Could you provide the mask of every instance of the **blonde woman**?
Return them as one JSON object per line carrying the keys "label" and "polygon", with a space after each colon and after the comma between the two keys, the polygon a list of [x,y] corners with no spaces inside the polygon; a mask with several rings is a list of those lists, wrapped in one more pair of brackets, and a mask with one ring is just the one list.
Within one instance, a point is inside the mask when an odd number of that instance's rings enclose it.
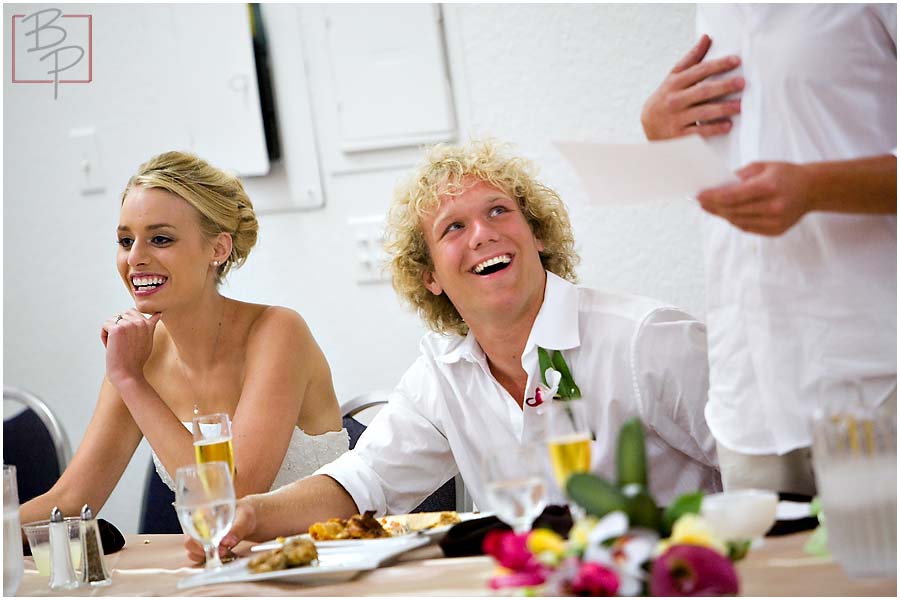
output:
{"label": "blonde woman", "polygon": [[193,415],[225,412],[232,418],[236,495],[264,492],[308,475],[347,450],[349,443],[334,392],[329,365],[303,319],[291,309],[242,302],[222,296],[218,286],[230,270],[243,264],[257,239],[258,224],[251,203],[240,181],[190,154],[169,151],[141,165],[124,190],[116,235],[118,272],[136,305],[103,322],[101,338],[106,348],[106,373],[92,420],[71,463],[51,490],[21,506],[22,523],[47,518],[53,506],[59,506],[65,515],[76,515],[85,502],[97,510],[107,501],[143,436],[149,440],[160,477],[171,487],[176,468],[194,462],[190,424]]}

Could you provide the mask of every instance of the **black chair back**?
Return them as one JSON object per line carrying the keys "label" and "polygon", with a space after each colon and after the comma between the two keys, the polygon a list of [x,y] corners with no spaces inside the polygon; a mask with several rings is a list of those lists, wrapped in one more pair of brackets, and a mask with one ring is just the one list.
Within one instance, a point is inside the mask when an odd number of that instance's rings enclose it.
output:
{"label": "black chair back", "polygon": [[62,469],[54,445],[53,439],[43,421],[34,411],[28,408],[9,420],[5,420],[3,426],[3,463],[16,466],[19,501],[23,503],[48,491],[55,483],[61,474]]}
{"label": "black chair back", "polygon": [[138,534],[161,534],[182,533],[182,529],[178,520],[177,514],[173,506],[175,499],[175,494],[162,480],[156,470],[152,458],[151,460],[146,478]]}

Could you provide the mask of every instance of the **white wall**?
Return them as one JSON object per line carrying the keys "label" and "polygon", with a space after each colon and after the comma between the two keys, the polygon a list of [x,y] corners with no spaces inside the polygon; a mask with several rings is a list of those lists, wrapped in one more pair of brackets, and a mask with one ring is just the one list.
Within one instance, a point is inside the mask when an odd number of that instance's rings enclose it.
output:
{"label": "white wall", "polygon": [[[114,269],[118,192],[136,165],[168,144],[155,133],[154,123],[131,119],[132,103],[177,103],[177,92],[168,88],[166,67],[153,61],[153,40],[168,24],[143,6],[139,22],[122,6],[81,7],[101,17],[94,21],[95,82],[89,85],[63,87],[57,102],[39,86],[11,85],[8,63],[4,80],[4,383],[26,386],[52,403],[76,447],[88,424],[105,365],[98,327],[105,317],[129,305],[129,298]],[[623,289],[668,300],[702,316],[704,299],[697,209],[675,201],[632,208],[590,207],[577,179],[550,143],[556,139],[640,141],[639,111],[644,98],[692,42],[693,5],[461,5],[444,6],[450,64],[463,136],[489,134],[515,143],[520,153],[536,161],[545,182],[559,190],[569,206],[583,260],[579,272],[583,284]],[[224,293],[246,300],[290,306],[305,316],[330,362],[339,399],[373,389],[391,387],[417,354],[417,340],[423,331],[415,316],[399,305],[389,284],[360,285],[353,282],[354,253],[346,219],[385,212],[399,170],[333,176],[324,210],[262,215],[259,243],[246,266],[233,274]],[[70,128],[90,125],[102,130],[106,194],[82,197],[76,188],[77,169],[64,140]],[[145,443],[101,514],[128,532],[135,532],[148,454]],[[245,180],[253,198],[287,193],[286,177],[277,166],[269,176]],[[159,81],[158,98],[132,97],[129,81]],[[122,58],[121,47],[148,48],[138,64]],[[8,33],[8,6],[4,13]]]}

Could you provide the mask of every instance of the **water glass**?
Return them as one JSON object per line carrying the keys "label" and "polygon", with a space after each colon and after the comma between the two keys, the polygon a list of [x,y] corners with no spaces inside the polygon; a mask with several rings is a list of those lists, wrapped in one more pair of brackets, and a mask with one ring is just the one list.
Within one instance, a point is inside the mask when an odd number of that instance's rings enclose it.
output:
{"label": "water glass", "polygon": [[3,538],[4,542],[3,559],[3,596],[14,596],[20,585],[23,575],[24,567],[16,473],[15,465],[3,465],[3,509],[4,521]]}
{"label": "water glass", "polygon": [[851,577],[896,577],[897,519],[896,422],[888,406],[868,407],[861,400],[858,386],[848,385],[846,396],[838,401],[826,401],[813,420],[813,464],[827,529],[829,549],[836,560]]}
{"label": "water glass", "polygon": [[[22,527],[26,535],[35,565],[39,575],[46,577],[50,577],[50,547],[49,520],[43,520],[24,524]],[[80,532],[81,517],[65,517],[68,531],[70,553],[73,567],[77,572],[81,567],[81,560],[82,548]]]}
{"label": "water glass", "polygon": [[519,449],[517,454],[511,455],[509,448],[498,448],[488,453],[483,460],[482,469],[487,491],[489,507],[499,519],[511,526],[517,534],[528,531],[534,519],[538,517],[546,506],[546,455],[541,445],[535,444],[526,444]]}
{"label": "water glass", "polygon": [[216,461],[226,462],[229,466],[232,478],[234,477],[234,461],[232,439],[231,424],[229,416],[224,413],[214,413],[216,414],[197,416],[192,419],[192,431],[194,442],[195,457],[197,464],[201,464]]}
{"label": "water glass", "polygon": [[176,497],[175,508],[184,533],[201,543],[205,551],[207,568],[217,568],[223,566],[218,554],[218,546],[233,524],[235,513],[235,494],[228,464],[221,460],[178,468],[176,475]]}

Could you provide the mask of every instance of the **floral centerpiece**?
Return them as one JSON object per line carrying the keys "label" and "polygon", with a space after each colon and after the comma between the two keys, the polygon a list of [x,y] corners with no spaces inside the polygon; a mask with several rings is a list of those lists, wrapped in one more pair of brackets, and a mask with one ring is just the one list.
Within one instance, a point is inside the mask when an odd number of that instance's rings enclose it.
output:
{"label": "floral centerpiece", "polygon": [[[497,563],[497,574],[488,581],[489,588],[513,590],[525,595],[652,596],[731,595],[738,594],[739,582],[733,563],[745,555],[751,540],[724,540],[701,514],[703,494],[699,492],[684,494],[667,507],[659,507],[649,491],[644,432],[640,419],[634,418],[623,423],[618,438],[615,483],[592,474],[574,474],[565,485],[568,495],[587,515],[575,523],[565,538],[546,528],[519,534],[508,531],[492,531],[484,538],[483,549]],[[565,398],[581,396],[560,354],[539,349],[542,370],[549,385],[540,391]]]}

